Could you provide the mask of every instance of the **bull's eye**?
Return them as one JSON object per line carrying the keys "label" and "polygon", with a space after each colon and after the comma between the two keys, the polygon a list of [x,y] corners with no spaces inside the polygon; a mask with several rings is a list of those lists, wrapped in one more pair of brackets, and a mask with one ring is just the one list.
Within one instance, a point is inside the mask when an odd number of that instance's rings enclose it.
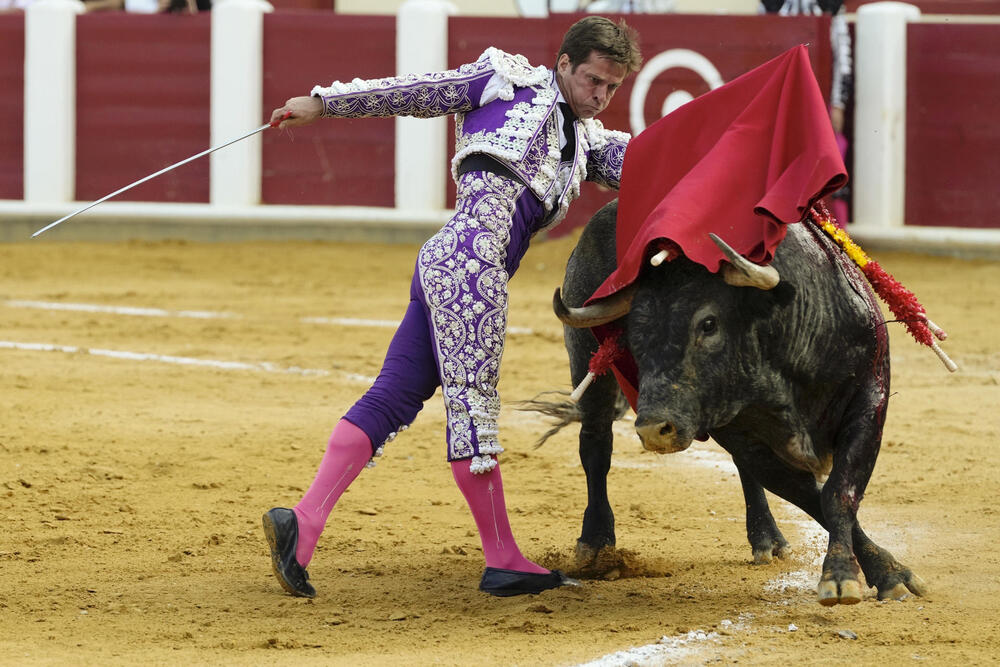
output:
{"label": "bull's eye", "polygon": [[717,319],[713,316],[709,316],[702,320],[699,325],[700,333],[703,335],[709,335],[713,334],[717,331],[718,327]]}

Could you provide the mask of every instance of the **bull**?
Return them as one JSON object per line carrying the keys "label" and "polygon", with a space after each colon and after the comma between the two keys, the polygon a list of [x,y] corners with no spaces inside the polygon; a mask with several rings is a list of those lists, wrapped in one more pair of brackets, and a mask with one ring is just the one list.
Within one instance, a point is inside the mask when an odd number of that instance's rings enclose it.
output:
{"label": "bull", "polygon": [[[802,509],[830,533],[817,592],[821,605],[853,604],[863,599],[858,566],[869,586],[877,587],[879,599],[901,599],[909,593],[924,595],[924,581],[867,536],[857,520],[858,509],[879,452],[889,393],[890,369],[886,326],[875,298],[862,273],[822,231],[807,223],[790,225],[770,267],[758,267],[729,252],[731,262],[717,275],[682,256],[654,268],[647,266],[632,290],[617,293],[592,305],[581,306],[616,268],[616,201],[601,209],[586,226],[569,260],[561,292],[556,290],[553,307],[562,322],[574,386],[582,381],[598,344],[589,328],[613,322],[622,329],[621,344],[632,354],[638,373],[635,428],[644,448],[661,453],[682,451],[696,439],[712,438],[733,457],[745,496],[747,537],[757,562],[784,555],[788,545],[770,513],[764,488]],[[620,390],[611,373],[600,375],[579,399],[576,417],[580,419],[579,450],[588,485],[588,502],[577,547],[578,561],[593,560],[603,548],[615,546],[614,516],[608,498],[606,480],[613,450],[612,424],[619,414]]]}

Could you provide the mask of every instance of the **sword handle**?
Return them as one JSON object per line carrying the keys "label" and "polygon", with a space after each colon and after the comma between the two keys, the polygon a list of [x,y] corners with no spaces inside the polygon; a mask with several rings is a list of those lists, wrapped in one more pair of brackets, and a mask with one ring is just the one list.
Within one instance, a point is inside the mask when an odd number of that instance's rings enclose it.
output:
{"label": "sword handle", "polygon": [[277,128],[280,124],[282,122],[292,116],[292,112],[287,110],[280,119],[277,119],[271,122],[270,125],[273,128]]}

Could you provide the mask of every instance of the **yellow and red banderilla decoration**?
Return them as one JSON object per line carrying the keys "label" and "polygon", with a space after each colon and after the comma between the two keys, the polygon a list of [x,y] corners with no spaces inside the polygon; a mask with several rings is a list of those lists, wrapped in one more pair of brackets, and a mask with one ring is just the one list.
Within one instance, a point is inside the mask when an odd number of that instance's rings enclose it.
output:
{"label": "yellow and red banderilla decoration", "polygon": [[836,226],[831,215],[822,202],[818,202],[810,212],[809,219],[835,241],[855,264],[859,266],[876,293],[886,304],[898,321],[904,324],[911,335],[919,342],[930,347],[950,372],[954,372],[959,368],[938,345],[937,340],[944,341],[947,337],[947,333],[928,318],[925,310],[913,294],[865,253],[850,237],[845,230]]}

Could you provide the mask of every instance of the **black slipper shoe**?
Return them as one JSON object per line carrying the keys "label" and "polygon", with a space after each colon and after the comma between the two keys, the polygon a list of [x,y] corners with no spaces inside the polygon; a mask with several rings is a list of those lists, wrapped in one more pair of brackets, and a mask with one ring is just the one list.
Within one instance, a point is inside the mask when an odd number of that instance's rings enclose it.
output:
{"label": "black slipper shoe", "polygon": [[262,522],[265,536],[270,547],[273,570],[281,585],[290,595],[312,598],[317,594],[314,588],[308,581],[308,574],[296,559],[296,553],[298,534],[297,518],[292,510],[284,508],[273,508],[263,515]]}
{"label": "black slipper shoe", "polygon": [[484,572],[478,589],[495,596],[504,597],[526,594],[537,594],[543,591],[567,585],[579,585],[578,581],[568,577],[558,570],[554,570],[548,573],[538,574],[497,568],[487,567]]}

